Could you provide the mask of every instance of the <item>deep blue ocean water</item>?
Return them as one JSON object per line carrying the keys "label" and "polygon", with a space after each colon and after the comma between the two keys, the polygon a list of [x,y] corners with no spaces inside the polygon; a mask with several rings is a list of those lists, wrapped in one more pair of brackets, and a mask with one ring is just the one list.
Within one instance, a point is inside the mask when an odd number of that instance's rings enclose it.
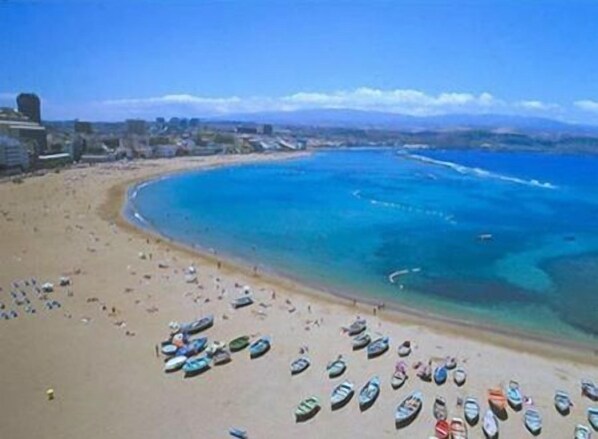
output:
{"label": "deep blue ocean water", "polygon": [[[362,297],[405,305],[464,319],[499,325],[561,338],[598,342],[598,156],[523,153],[505,153],[467,150],[402,152],[390,148],[321,151],[307,158],[182,174],[144,184],[133,190],[130,208],[145,220],[134,219],[177,241],[196,244],[324,287]],[[410,270],[390,283],[387,276],[398,270]],[[492,234],[492,239],[483,241],[478,238],[482,234]]]}

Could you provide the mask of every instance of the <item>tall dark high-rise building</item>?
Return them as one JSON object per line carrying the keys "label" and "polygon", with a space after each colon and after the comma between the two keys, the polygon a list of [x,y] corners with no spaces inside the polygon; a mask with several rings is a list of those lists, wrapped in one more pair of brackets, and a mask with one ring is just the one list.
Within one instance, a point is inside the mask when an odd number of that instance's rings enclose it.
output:
{"label": "tall dark high-rise building", "polygon": [[37,123],[41,123],[41,107],[40,100],[38,96],[32,93],[22,93],[18,95],[17,100],[18,111],[28,117],[32,121]]}

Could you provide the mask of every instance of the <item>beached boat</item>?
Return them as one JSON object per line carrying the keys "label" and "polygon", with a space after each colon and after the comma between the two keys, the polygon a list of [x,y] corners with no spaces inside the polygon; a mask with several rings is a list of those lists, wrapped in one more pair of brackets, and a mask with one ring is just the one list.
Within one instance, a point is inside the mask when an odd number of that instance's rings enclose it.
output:
{"label": "beached boat", "polygon": [[571,400],[568,393],[564,391],[556,391],[554,398],[554,404],[556,409],[559,413],[563,415],[567,415],[570,411],[572,404]]}
{"label": "beached boat", "polygon": [[541,431],[542,427],[542,419],[540,414],[535,408],[530,408],[525,411],[524,416],[524,423],[529,432],[534,435],[538,435]]}
{"label": "beached boat", "polygon": [[353,338],[352,345],[353,350],[356,350],[364,348],[369,345],[371,341],[371,337],[370,335],[366,333],[362,333]]}
{"label": "beached boat", "polygon": [[407,364],[403,361],[399,361],[395,367],[395,371],[391,379],[391,384],[392,388],[396,390],[402,386],[408,378],[407,373]]}
{"label": "beached boat", "polygon": [[252,304],[253,302],[253,298],[249,295],[245,295],[235,299],[231,302],[231,304],[235,309],[244,307]]}
{"label": "beached boat", "polygon": [[475,398],[469,397],[464,401],[464,416],[469,425],[473,426],[478,423],[480,412],[480,408],[478,402]]}
{"label": "beached boat", "polygon": [[187,344],[181,347],[176,351],[176,355],[179,356],[184,355],[182,356],[190,357],[194,356],[198,354],[205,349],[207,342],[207,338],[203,337],[201,338],[189,341]]}
{"label": "beached boat", "polygon": [[256,341],[249,346],[250,358],[255,358],[259,357],[263,355],[270,349],[271,345],[271,341],[270,337],[262,337]]}
{"label": "beached boat", "polygon": [[226,348],[226,343],[225,343],[218,341],[213,341],[206,349],[206,354],[211,357],[215,355],[218,352]]}
{"label": "beached boat", "polygon": [[417,376],[422,380],[427,382],[431,381],[432,377],[432,368],[431,364],[426,364],[428,365],[421,365],[417,370]]}
{"label": "beached boat", "polygon": [[467,376],[466,370],[460,367],[456,369],[455,369],[453,373],[453,379],[455,383],[457,386],[461,386],[465,383]]}
{"label": "beached boat", "polygon": [[446,367],[443,365],[437,367],[434,372],[434,380],[437,385],[441,385],[445,383],[447,379],[448,373]]}
{"label": "beached boat", "polygon": [[347,329],[347,331],[350,336],[354,336],[361,333],[362,332],[366,329],[367,325],[367,323],[365,319],[358,319],[352,323],[351,324]]}
{"label": "beached boat", "polygon": [[594,429],[594,430],[598,431],[598,407],[589,407],[587,411],[588,420],[590,424]]}
{"label": "beached boat", "polygon": [[213,326],[214,320],[214,315],[209,315],[189,323],[181,325],[180,330],[181,332],[192,335],[202,331],[209,328]]}
{"label": "beached boat", "polygon": [[332,361],[328,363],[327,367],[327,371],[330,378],[334,378],[339,376],[343,374],[346,369],[347,366],[345,360],[339,357],[337,360]]}
{"label": "beached boat", "polygon": [[433,414],[435,419],[438,420],[446,420],[448,415],[447,410],[446,399],[440,396],[437,396],[434,403],[433,408]]}
{"label": "beached boat", "polygon": [[511,380],[509,383],[506,394],[507,396],[507,400],[509,404],[513,409],[519,411],[522,407],[523,399],[518,382]]}
{"label": "beached boat", "polygon": [[380,381],[378,377],[373,377],[364,385],[360,391],[359,396],[359,404],[361,411],[365,410],[371,406],[376,400],[379,395],[380,391]]}
{"label": "beached boat", "polygon": [[411,341],[407,340],[406,340],[399,346],[397,350],[400,357],[404,357],[408,356],[411,352]]}
{"label": "beached boat", "polygon": [[449,370],[455,369],[457,365],[457,361],[455,357],[453,357],[449,356],[445,358],[444,366]]}
{"label": "beached boat", "polygon": [[232,352],[236,352],[241,350],[245,348],[249,345],[250,340],[249,336],[244,335],[236,338],[230,341],[228,345],[231,351]]}
{"label": "beached boat", "polygon": [[507,401],[505,395],[501,387],[496,387],[488,390],[488,400],[491,407],[492,408],[499,413],[502,412],[506,409]]}
{"label": "beached boat", "polygon": [[352,397],[354,393],[354,386],[352,382],[346,380],[335,387],[332,392],[330,398],[331,404],[331,408],[334,410],[343,407]]}
{"label": "beached boat", "polygon": [[222,365],[227,363],[231,361],[231,356],[230,352],[226,349],[221,349],[219,350],[213,354],[212,359],[215,365]]}
{"label": "beached boat", "polygon": [[304,421],[311,418],[320,410],[321,406],[319,401],[317,397],[312,396],[300,402],[300,403],[295,411],[295,415],[297,422]]}
{"label": "beached boat", "polygon": [[591,399],[591,400],[596,401],[598,400],[598,386],[593,382],[589,380],[582,380],[581,383],[582,395],[584,395]]}
{"label": "beached boat", "polygon": [[290,367],[292,376],[293,375],[295,375],[299,374],[307,369],[310,365],[310,360],[307,356],[302,356],[292,362]]}
{"label": "beached boat", "polygon": [[450,423],[450,427],[451,439],[467,439],[468,435],[467,432],[467,428],[465,423],[462,419],[458,418],[453,418]]}
{"label": "beached boat", "polygon": [[574,434],[574,438],[577,439],[590,439],[591,437],[591,433],[590,429],[586,426],[579,424],[575,427]]}
{"label": "beached boat", "polygon": [[493,439],[498,437],[499,428],[498,425],[498,420],[494,414],[491,410],[487,410],[483,419],[482,425],[482,429],[485,435],[489,439]]}
{"label": "beached boat", "polygon": [[164,366],[164,371],[167,372],[173,372],[178,370],[183,367],[183,366],[187,360],[187,356],[177,356],[172,358],[167,361],[166,362]]}
{"label": "beached boat", "polygon": [[187,359],[187,360],[182,367],[185,374],[185,376],[191,376],[199,374],[209,369],[211,360],[207,356],[203,356],[195,359]]}
{"label": "beached boat", "polygon": [[440,420],[436,421],[435,430],[435,434],[436,438],[441,439],[448,439],[450,434],[450,427],[449,423],[445,420]]}
{"label": "beached boat", "polygon": [[229,431],[230,436],[240,439],[248,439],[247,431],[236,428],[230,428]]}
{"label": "beached boat", "polygon": [[177,346],[174,345],[169,343],[170,344],[166,344],[162,345],[161,350],[162,354],[166,355],[167,356],[174,356],[178,349]]}
{"label": "beached boat", "polygon": [[367,354],[368,358],[372,358],[377,357],[381,355],[386,352],[389,348],[389,337],[381,337],[371,342],[371,343],[367,348]]}
{"label": "beached boat", "polygon": [[421,410],[423,402],[423,396],[421,392],[415,391],[402,401],[398,406],[395,413],[395,423],[397,428],[405,426],[409,424],[417,417]]}

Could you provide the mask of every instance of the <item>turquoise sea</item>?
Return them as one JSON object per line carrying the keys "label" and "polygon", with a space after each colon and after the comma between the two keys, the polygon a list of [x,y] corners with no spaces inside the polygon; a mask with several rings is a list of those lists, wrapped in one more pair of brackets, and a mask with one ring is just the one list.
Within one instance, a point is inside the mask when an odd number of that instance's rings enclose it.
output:
{"label": "turquoise sea", "polygon": [[[389,148],[358,148],[347,150],[322,151],[305,158],[262,164],[248,165],[181,174],[141,184],[131,190],[127,212],[130,219],[178,241],[207,248],[314,284],[350,295],[415,308],[465,320],[506,327],[557,338],[593,343],[598,342],[598,156],[456,150],[421,150],[408,152]],[[397,270],[402,272],[391,283],[388,276]],[[491,239],[479,240],[481,234],[492,234]]]}

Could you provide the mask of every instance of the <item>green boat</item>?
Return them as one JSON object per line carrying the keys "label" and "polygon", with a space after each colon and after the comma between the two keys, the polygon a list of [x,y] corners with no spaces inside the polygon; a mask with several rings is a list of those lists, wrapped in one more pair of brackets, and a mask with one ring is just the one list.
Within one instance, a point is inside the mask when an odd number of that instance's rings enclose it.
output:
{"label": "green boat", "polygon": [[304,400],[300,403],[295,411],[296,420],[299,422],[307,420],[313,417],[321,409],[320,403],[317,397],[312,396]]}
{"label": "green boat", "polygon": [[249,345],[250,337],[245,335],[246,336],[241,336],[229,342],[229,348],[231,352],[236,352],[241,350],[245,348]]}

